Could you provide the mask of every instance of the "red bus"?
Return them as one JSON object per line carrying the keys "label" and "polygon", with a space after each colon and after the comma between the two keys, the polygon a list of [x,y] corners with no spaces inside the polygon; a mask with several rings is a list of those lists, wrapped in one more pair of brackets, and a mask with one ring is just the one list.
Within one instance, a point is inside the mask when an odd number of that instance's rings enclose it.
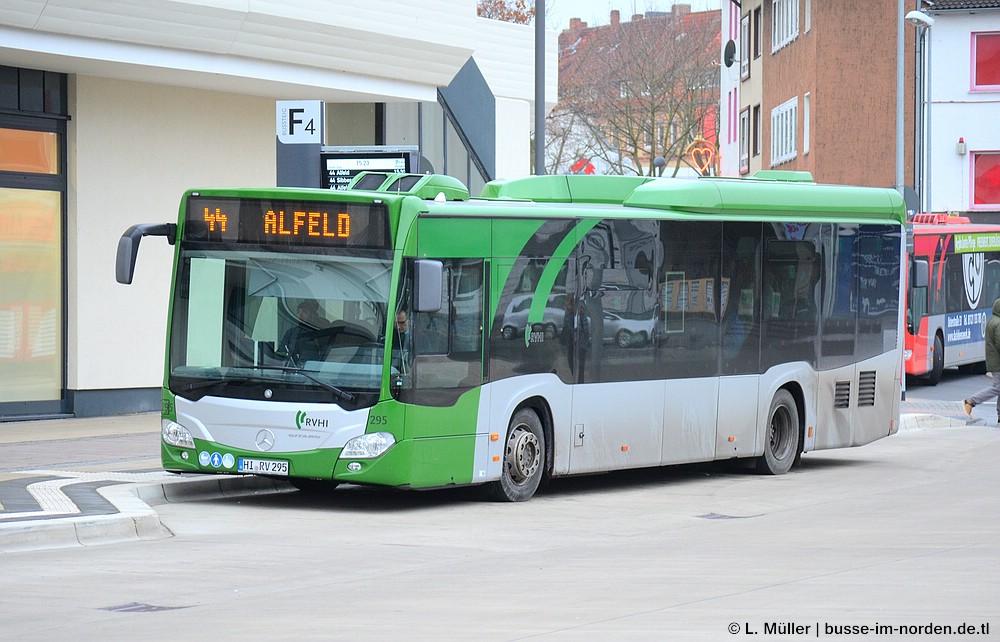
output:
{"label": "red bus", "polygon": [[933,386],[939,381],[944,369],[957,366],[972,372],[985,372],[984,353],[984,326],[992,311],[993,302],[1000,296],[1000,225],[974,224],[968,218],[938,214],[917,214],[910,221],[913,231],[913,249],[909,256],[909,283],[907,291],[905,346],[905,370],[907,375],[920,377]]}

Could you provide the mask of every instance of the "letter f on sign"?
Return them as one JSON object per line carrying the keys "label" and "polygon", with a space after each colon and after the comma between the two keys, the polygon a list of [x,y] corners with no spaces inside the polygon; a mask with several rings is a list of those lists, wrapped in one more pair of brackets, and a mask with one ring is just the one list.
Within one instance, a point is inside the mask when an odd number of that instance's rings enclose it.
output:
{"label": "letter f on sign", "polygon": [[303,124],[301,116],[306,110],[299,108],[289,109],[289,114],[288,135],[295,135],[294,129],[296,124]]}

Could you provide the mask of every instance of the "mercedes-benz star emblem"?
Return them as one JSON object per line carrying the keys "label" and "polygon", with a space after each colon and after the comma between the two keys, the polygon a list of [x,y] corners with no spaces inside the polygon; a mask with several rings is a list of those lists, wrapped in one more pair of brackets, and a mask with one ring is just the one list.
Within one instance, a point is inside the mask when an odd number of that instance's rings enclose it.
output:
{"label": "mercedes-benz star emblem", "polygon": [[265,429],[258,432],[255,438],[255,443],[259,450],[264,451],[269,451],[274,446],[275,440],[274,434],[269,430]]}

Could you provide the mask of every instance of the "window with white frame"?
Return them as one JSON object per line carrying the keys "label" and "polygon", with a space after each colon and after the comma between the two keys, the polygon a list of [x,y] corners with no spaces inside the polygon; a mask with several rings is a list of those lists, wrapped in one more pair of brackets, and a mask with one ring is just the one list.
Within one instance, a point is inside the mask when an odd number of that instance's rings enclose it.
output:
{"label": "window with white frame", "polygon": [[750,30],[751,22],[749,13],[741,18],[740,45],[740,71],[741,79],[747,79],[750,75],[750,54],[751,34]]}
{"label": "window with white frame", "polygon": [[739,170],[741,174],[745,174],[749,172],[749,154],[750,132],[750,108],[740,111],[739,138]]}
{"label": "window with white frame", "polygon": [[993,210],[1000,209],[1000,151],[992,151],[988,152],[972,152],[973,188],[973,209],[988,209]]}
{"label": "window with white frame", "polygon": [[808,33],[811,28],[811,16],[812,12],[811,10],[812,0],[805,0],[804,19],[804,31]]}
{"label": "window with white frame", "polygon": [[810,93],[804,93],[803,102],[803,138],[802,143],[803,155],[808,154],[810,150]]}
{"label": "window with white frame", "polygon": [[797,155],[797,144],[798,96],[771,110],[771,167],[794,159]]}
{"label": "window with white frame", "polygon": [[751,130],[752,144],[752,155],[756,157],[760,155],[761,151],[761,138],[762,134],[761,119],[761,106],[758,104],[753,107],[752,114]]}
{"label": "window with white frame", "polygon": [[799,0],[772,0],[772,53],[790,43],[799,35]]}
{"label": "window with white frame", "polygon": [[988,33],[972,33],[972,56],[973,80],[972,85],[974,90],[987,91],[1000,91],[1000,32],[992,32]]}

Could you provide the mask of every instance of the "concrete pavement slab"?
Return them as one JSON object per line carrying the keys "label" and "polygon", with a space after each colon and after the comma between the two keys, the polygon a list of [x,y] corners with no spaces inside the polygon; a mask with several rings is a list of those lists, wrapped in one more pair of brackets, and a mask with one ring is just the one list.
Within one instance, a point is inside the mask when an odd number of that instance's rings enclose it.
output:
{"label": "concrete pavement slab", "polygon": [[[294,491],[287,482],[251,476],[174,475],[161,471],[158,456],[160,416],[153,413],[130,416],[0,423],[0,485],[23,483],[17,504],[24,505],[23,488],[27,488],[39,510],[7,510],[2,503],[5,495],[0,491],[0,553],[81,545],[86,546],[132,540],[161,539],[172,535],[161,523],[154,507],[168,503]],[[967,418],[960,402],[911,400],[902,403],[901,430],[918,430],[943,427],[959,427],[984,421]],[[88,514],[62,491],[80,483],[95,484],[96,491],[113,507],[113,514]]]}

